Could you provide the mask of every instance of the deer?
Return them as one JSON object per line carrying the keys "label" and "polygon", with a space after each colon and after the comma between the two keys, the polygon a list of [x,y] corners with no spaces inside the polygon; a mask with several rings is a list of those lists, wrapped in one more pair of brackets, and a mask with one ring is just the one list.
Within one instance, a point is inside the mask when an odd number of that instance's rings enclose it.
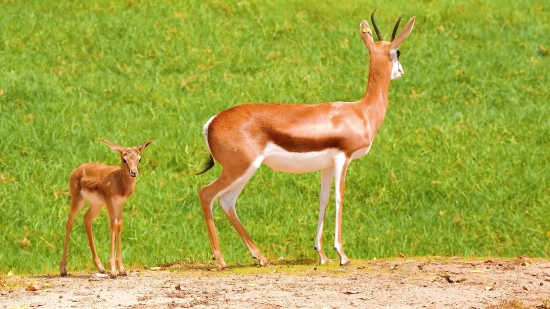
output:
{"label": "deer", "polygon": [[[64,242],[62,258],[60,264],[60,276],[67,276],[66,264],[69,238],[76,216],[84,206],[86,200],[90,207],[83,217],[84,225],[94,263],[100,273],[106,272],[97,254],[92,232],[93,221],[105,205],[108,213],[110,229],[110,254],[109,265],[111,278],[117,278],[117,271],[115,267],[115,261],[118,268],[118,274],[123,275],[127,274],[122,262],[121,245],[121,233],[123,224],[122,215],[124,205],[126,201],[134,192],[138,171],[138,166],[141,161],[141,152],[155,139],[151,139],[135,147],[124,147],[104,139],[104,143],[120,155],[120,166],[112,166],[94,162],[82,164],[71,172],[69,181],[70,203],[70,211],[65,226],[66,232]],[[116,242],[116,260],[115,257],[115,240]]]}
{"label": "deer", "polygon": [[363,97],[356,102],[334,102],[315,104],[273,104],[253,103],[234,106],[211,117],[203,127],[203,134],[210,157],[197,176],[209,170],[218,162],[222,168],[220,176],[198,191],[202,210],[208,233],[213,256],[221,271],[227,267],[222,257],[212,214],[213,204],[217,198],[226,216],[260,266],[266,266],[269,262],[261,253],[238,218],[235,205],[238,197],[249,180],[263,163],[275,171],[293,173],[307,173],[321,170],[320,201],[319,216],[314,246],[319,258],[319,265],[331,262],[324,253],[322,246],[323,223],[330,194],[331,184],[334,177],[336,217],[333,248],[339,256],[340,266],[351,263],[343,250],[342,237],[342,214],[346,172],[351,161],[365,156],[371,148],[374,138],[386,115],[390,80],[397,80],[405,74],[399,60],[400,54],[399,47],[411,33],[415,20],[413,16],[396,37],[402,14],[393,29],[391,41],[384,41],[374,20],[375,9],[370,17],[378,39],[375,43],[371,29],[366,20],[361,22],[359,32],[370,56],[367,88]]}

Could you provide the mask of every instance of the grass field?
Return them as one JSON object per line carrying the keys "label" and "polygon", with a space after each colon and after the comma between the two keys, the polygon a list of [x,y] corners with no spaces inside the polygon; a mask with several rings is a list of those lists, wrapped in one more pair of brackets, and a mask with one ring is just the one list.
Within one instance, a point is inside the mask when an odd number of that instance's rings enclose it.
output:
{"label": "grass field", "polygon": [[[195,178],[187,175],[198,171],[208,156],[201,133],[203,124],[215,113],[240,103],[253,102],[313,103],[329,101],[355,101],[364,94],[368,69],[368,55],[358,33],[359,23],[378,7],[378,25],[388,38],[399,14],[417,17],[414,31],[401,48],[405,77],[391,83],[389,112],[369,155],[352,163],[348,172],[343,231],[346,253],[352,258],[394,257],[400,252],[409,256],[440,255],[550,257],[550,121],[550,80],[548,72],[550,65],[550,6],[542,1],[419,1],[370,2],[360,1],[138,1],[0,1],[0,274],[10,271],[17,273],[58,272],[69,200],[67,184],[70,172],[83,162],[95,161],[119,165],[118,155],[101,142],[104,138],[129,147],[151,138],[159,138],[144,151],[135,195],[127,201],[124,212],[123,255],[126,266],[150,266],[179,261],[202,261],[210,258],[210,246],[196,191],[217,177],[221,167]],[[263,166],[244,190],[237,207],[241,219],[262,252],[269,258],[317,258],[313,246],[318,213],[320,173],[298,175],[275,173]],[[227,263],[250,262],[249,252],[217,205],[214,212],[222,250]],[[94,268],[80,216],[72,233],[68,261],[68,272]],[[109,244],[107,214],[103,211],[95,222],[94,233],[100,256],[106,266]],[[332,197],[325,224],[325,244],[332,244],[334,217]]]}

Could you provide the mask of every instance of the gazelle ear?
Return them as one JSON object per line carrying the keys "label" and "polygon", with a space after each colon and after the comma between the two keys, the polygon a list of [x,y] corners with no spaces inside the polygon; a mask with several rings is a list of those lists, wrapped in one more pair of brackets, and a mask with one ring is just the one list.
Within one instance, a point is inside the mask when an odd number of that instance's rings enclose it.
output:
{"label": "gazelle ear", "polygon": [[112,149],[120,153],[122,153],[124,151],[124,147],[121,146],[115,143],[111,142],[107,140],[103,140],[102,142],[109,146]]}
{"label": "gazelle ear", "polygon": [[147,141],[138,146],[137,148],[139,151],[141,153],[143,149],[147,147],[149,144],[155,140],[157,139],[155,138],[152,139]]}
{"label": "gazelle ear", "polygon": [[360,34],[365,44],[367,49],[370,54],[370,49],[372,45],[374,43],[372,35],[372,31],[369,26],[367,22],[368,21],[363,20],[360,25]]}
{"label": "gazelle ear", "polygon": [[415,19],[414,15],[403,29],[391,43],[390,48],[393,50],[398,49],[398,48],[402,43],[409,35],[411,32],[414,25]]}

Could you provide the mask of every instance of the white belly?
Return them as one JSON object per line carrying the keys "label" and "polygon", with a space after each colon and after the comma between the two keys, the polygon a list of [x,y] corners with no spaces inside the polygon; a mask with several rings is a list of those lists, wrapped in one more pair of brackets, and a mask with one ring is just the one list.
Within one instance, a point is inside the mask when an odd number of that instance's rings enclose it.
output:
{"label": "white belly", "polygon": [[[101,195],[96,192],[94,192],[83,189],[81,193],[85,200],[86,200],[94,207],[102,206],[106,204],[106,202],[102,195]],[[122,196],[115,195],[115,196],[110,197],[111,204],[118,208],[121,208],[124,204],[127,198]]]}
{"label": "white belly", "polygon": [[95,192],[89,191],[83,189],[82,191],[81,189],[81,193],[85,200],[86,200],[92,205],[103,205],[106,203],[105,202],[102,196]]}
{"label": "white belly", "polygon": [[268,143],[264,151],[263,156],[264,158],[262,163],[276,171],[280,171],[292,173],[306,173],[324,169],[334,165],[334,159],[338,154],[343,153],[339,150],[335,149],[328,149],[316,152],[306,152],[302,153],[294,152],[290,152],[272,143]]}
{"label": "white belly", "polygon": [[352,160],[355,159],[360,158],[366,155],[370,150],[372,144],[368,146],[363,148],[359,149],[353,153],[350,159]]}

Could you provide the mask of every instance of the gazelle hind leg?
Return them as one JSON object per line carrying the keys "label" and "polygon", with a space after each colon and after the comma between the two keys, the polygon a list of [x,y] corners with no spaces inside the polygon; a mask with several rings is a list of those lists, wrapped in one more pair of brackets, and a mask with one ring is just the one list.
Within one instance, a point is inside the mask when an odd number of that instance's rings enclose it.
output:
{"label": "gazelle hind leg", "polygon": [[[234,176],[236,173],[232,172],[228,172],[228,170],[224,168],[221,175],[218,178],[208,185],[199,190],[199,196],[204,217],[208,232],[213,254],[213,258],[218,261],[219,268],[224,270],[227,266],[222,257],[220,248],[213,219],[212,211],[213,203],[217,197],[232,189],[241,182],[242,178],[249,179],[251,175],[246,177],[247,170],[244,175]],[[259,167],[254,167],[252,173]]]}
{"label": "gazelle hind leg", "polygon": [[327,258],[322,248],[322,238],[324,219],[330,195],[330,189],[332,180],[334,173],[333,167],[322,170],[321,177],[320,204],[319,217],[314,249],[316,250],[319,256],[319,264],[324,264],[332,262]]}
{"label": "gazelle hind leg", "polygon": [[222,257],[218,239],[213,218],[212,209],[213,203],[218,196],[231,185],[231,182],[224,181],[223,172],[221,176],[210,184],[199,190],[199,196],[201,204],[201,207],[207,229],[212,250],[213,259],[217,261],[221,271],[227,267]]}
{"label": "gazelle hind leg", "polygon": [[66,232],[65,236],[63,249],[62,258],[60,262],[60,276],[67,276],[66,261],[68,248],[68,244],[71,232],[77,215],[79,211],[83,208],[84,204],[84,198],[80,195],[71,196],[70,210],[65,226]]}
{"label": "gazelle hind leg", "polygon": [[335,199],[336,209],[335,232],[334,250],[337,252],[340,258],[340,265],[345,265],[351,263],[347,257],[344,252],[342,242],[342,234],[341,230],[342,220],[342,211],[344,200],[345,178],[346,173],[350,160],[343,154],[336,156],[334,170],[335,174]]}
{"label": "gazelle hind leg", "polygon": [[[217,261],[220,269],[223,269],[227,267],[222,257],[214,223],[214,219],[212,217],[212,206],[217,197],[234,188],[240,184],[244,187],[244,185],[261,165],[263,159],[261,156],[248,165],[248,169],[243,173],[239,173],[235,171],[239,169],[238,167],[233,170],[231,166],[224,166],[221,176],[199,191],[199,195],[201,202],[201,206],[210,239],[210,243],[212,246],[212,254]],[[242,191],[242,187],[238,192]],[[231,220],[231,216],[227,218]]]}
{"label": "gazelle hind leg", "polygon": [[237,216],[235,204],[238,197],[250,178],[256,170],[249,169],[247,172],[233,188],[220,196],[219,202],[226,215],[252,254],[253,258],[258,259],[260,266],[264,266],[268,264],[267,259],[261,254]]}
{"label": "gazelle hind leg", "polygon": [[102,265],[97,253],[93,237],[92,230],[93,221],[100,211],[104,205],[97,203],[99,204],[94,204],[90,203],[90,208],[83,217],[84,225],[88,240],[90,249],[94,263],[100,273],[105,273],[105,269]]}

